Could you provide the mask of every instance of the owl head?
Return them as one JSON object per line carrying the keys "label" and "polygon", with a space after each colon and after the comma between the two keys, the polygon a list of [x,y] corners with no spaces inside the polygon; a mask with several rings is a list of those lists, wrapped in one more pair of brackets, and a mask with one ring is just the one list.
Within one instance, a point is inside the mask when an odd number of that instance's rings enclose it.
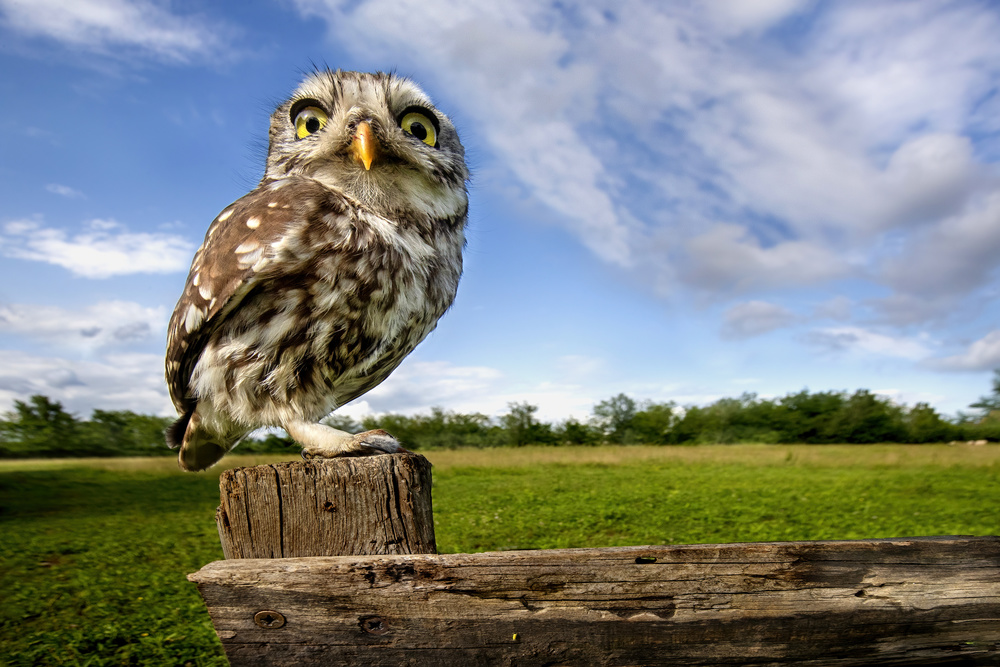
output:
{"label": "owl head", "polygon": [[463,214],[467,206],[466,182],[469,175],[464,159],[464,150],[451,120],[434,106],[427,95],[412,81],[393,74],[348,72],[323,70],[311,73],[271,116],[266,179],[306,176],[341,191],[374,210],[387,215],[416,209],[432,217],[441,218]]}

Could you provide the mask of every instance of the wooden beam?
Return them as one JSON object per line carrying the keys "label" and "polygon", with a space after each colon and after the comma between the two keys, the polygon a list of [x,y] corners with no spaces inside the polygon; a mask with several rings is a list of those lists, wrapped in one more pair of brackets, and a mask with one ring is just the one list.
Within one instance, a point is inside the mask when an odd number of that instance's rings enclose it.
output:
{"label": "wooden beam", "polygon": [[424,666],[513,665],[722,665],[771,664],[841,665],[998,664],[1000,660],[1000,537],[944,537],[882,540],[631,547],[436,555],[356,556],[216,561],[188,577],[199,586],[232,665],[419,665]]}
{"label": "wooden beam", "polygon": [[287,462],[226,470],[220,477],[220,504],[216,517],[224,555],[227,559],[296,557],[359,554],[436,553],[431,494],[431,464],[422,456],[410,453],[366,457]]}

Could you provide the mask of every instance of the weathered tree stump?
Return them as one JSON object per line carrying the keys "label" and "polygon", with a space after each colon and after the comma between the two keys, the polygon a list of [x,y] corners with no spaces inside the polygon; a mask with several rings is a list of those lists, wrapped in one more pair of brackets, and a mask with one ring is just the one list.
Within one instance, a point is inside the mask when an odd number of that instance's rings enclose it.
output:
{"label": "weathered tree stump", "polygon": [[355,458],[287,462],[228,470],[220,478],[221,503],[216,516],[223,552],[227,559],[357,555],[436,553],[431,494],[431,465],[423,456],[409,453]]}

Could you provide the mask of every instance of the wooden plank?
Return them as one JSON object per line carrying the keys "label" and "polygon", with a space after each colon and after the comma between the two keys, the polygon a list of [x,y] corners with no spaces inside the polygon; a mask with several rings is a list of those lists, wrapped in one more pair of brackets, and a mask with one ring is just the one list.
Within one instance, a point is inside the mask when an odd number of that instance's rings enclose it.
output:
{"label": "wooden plank", "polygon": [[[843,665],[1000,664],[1000,537],[944,537],[883,540],[632,547],[435,555],[360,556],[216,561],[189,577],[198,584],[233,665],[683,665],[774,664]],[[261,611],[274,615],[268,628],[253,619]]]}
{"label": "wooden plank", "polygon": [[410,453],[366,457],[288,462],[232,469],[224,472],[220,478],[220,504],[216,517],[224,555],[227,559],[292,557],[361,554],[435,553],[435,544],[431,492],[431,464],[422,456]]}

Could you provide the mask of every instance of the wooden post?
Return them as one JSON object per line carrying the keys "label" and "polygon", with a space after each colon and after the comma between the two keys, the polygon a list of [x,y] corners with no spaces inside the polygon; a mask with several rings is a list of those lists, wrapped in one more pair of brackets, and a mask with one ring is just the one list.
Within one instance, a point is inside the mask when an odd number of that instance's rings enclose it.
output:
{"label": "wooden post", "polygon": [[423,456],[408,453],[354,458],[287,462],[228,470],[220,478],[221,503],[216,516],[223,552],[227,559],[382,554],[436,553],[431,494],[431,465]]}
{"label": "wooden post", "polygon": [[336,665],[458,667],[504,665],[612,666],[789,664],[822,666],[891,665],[1000,665],[1000,537],[953,537],[850,541],[632,547],[435,555],[411,555],[217,561],[188,577],[197,582],[233,666]]}

